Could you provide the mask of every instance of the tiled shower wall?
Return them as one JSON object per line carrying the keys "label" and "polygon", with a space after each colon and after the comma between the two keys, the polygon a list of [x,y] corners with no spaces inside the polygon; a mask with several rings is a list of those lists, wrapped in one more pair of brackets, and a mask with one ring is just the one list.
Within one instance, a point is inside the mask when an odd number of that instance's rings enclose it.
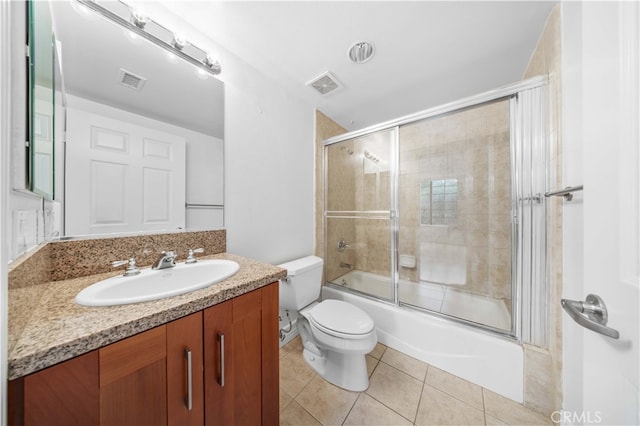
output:
{"label": "tiled shower wall", "polygon": [[[505,300],[510,306],[511,290],[511,180],[509,122],[509,104],[507,100],[476,107],[439,118],[425,120],[400,127],[400,222],[399,253],[416,257],[416,268],[400,268],[400,277],[413,281],[428,281],[451,285],[460,290]],[[421,186],[445,180],[456,182],[454,201],[448,201],[445,216],[432,224],[421,222]],[[447,272],[437,271],[435,266],[456,270]]]}
{"label": "tiled shower wall", "polygon": [[[315,255],[325,258],[325,240],[323,220],[324,200],[324,194],[323,145],[323,141],[328,138],[339,135],[347,131],[325,115],[321,111],[316,111],[315,116],[315,129],[316,133],[315,144],[316,147],[315,152],[315,238],[314,251]],[[325,264],[336,264],[335,259],[325,259]],[[330,236],[329,241],[334,241],[336,236]],[[329,277],[332,272],[328,272]]]}
{"label": "tiled shower wall", "polygon": [[[510,306],[511,290],[511,244],[510,239],[511,177],[509,139],[509,101],[502,101],[400,127],[400,182],[399,203],[400,223],[399,252],[416,258],[416,267],[400,268],[400,278],[418,282],[422,280],[455,285],[457,289],[505,300]],[[327,209],[331,211],[388,211],[390,207],[390,132],[384,131],[331,146],[328,150],[328,192]],[[381,219],[329,219],[328,223],[327,272],[329,281],[347,272],[348,268],[339,266],[341,262],[350,264],[356,269],[388,276],[391,270],[390,257],[391,244],[390,221]],[[456,208],[449,224],[421,224],[421,182],[455,178],[458,183]],[[428,271],[436,264],[461,269],[455,282],[441,282]],[[344,239],[351,247],[340,253],[336,245]],[[380,159],[377,163],[367,158],[367,153]]]}

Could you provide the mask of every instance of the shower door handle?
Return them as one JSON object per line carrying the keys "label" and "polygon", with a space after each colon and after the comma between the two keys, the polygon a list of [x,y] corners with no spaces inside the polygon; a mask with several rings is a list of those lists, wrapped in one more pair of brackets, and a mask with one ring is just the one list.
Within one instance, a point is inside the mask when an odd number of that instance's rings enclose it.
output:
{"label": "shower door handle", "polygon": [[598,295],[589,294],[585,301],[576,301],[565,299],[560,300],[563,308],[571,317],[575,321],[582,326],[591,330],[614,339],[619,339],[619,332],[612,328],[606,326],[608,319],[608,314],[606,306],[603,300]]}

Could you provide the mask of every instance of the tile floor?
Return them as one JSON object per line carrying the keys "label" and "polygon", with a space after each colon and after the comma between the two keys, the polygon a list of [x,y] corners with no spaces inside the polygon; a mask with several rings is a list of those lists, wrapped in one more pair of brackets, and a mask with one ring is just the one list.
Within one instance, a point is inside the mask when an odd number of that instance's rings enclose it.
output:
{"label": "tile floor", "polygon": [[280,349],[280,425],[502,425],[548,425],[553,423],[548,418],[490,391],[380,344],[366,357],[370,380],[370,387],[365,392],[350,392],[330,384],[315,374],[303,359],[300,338],[298,337]]}

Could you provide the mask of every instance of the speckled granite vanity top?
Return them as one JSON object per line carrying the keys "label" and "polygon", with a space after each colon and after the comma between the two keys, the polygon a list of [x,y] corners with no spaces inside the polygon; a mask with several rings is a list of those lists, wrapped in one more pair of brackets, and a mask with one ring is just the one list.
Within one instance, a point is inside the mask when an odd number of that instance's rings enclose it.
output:
{"label": "speckled granite vanity top", "polygon": [[9,323],[8,360],[8,378],[12,380],[176,319],[264,286],[286,276],[286,270],[277,267],[230,254],[224,253],[201,258],[234,260],[239,263],[240,269],[234,276],[210,287],[185,294],[155,301],[110,307],[83,307],[74,302],[75,295],[82,289],[96,282],[122,272],[111,272],[45,283],[22,288],[14,288],[9,290],[9,301],[13,315]]}

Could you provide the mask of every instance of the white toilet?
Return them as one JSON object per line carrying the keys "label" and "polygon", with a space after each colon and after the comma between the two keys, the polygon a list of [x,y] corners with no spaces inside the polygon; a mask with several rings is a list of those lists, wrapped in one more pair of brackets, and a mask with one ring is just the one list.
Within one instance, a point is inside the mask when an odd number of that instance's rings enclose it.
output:
{"label": "white toilet", "polygon": [[287,279],[280,280],[280,308],[298,313],[297,324],[304,348],[303,353],[304,359],[321,377],[342,388],[353,391],[362,391],[368,388],[369,383],[365,357],[376,345],[377,339],[373,321],[368,314],[359,308],[346,302],[337,300],[327,300],[317,303],[321,288],[323,259],[315,256],[309,256],[278,265],[288,271]]}

